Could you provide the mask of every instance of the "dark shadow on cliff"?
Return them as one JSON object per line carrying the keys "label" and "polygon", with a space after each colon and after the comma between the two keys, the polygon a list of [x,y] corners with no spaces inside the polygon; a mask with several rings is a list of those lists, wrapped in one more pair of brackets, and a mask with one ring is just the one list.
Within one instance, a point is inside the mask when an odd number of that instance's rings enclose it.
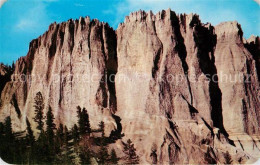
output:
{"label": "dark shadow on cliff", "polygon": [[256,37],[255,42],[245,43],[244,45],[246,49],[247,47],[247,50],[252,54],[254,61],[255,59],[255,64],[257,71],[258,79],[260,79],[260,45],[259,41],[260,41],[259,37]]}
{"label": "dark shadow on cliff", "polygon": [[17,114],[18,118],[21,118],[21,113],[20,109],[18,105],[17,99],[15,93],[12,95],[12,99],[10,103],[12,104],[10,105],[13,105],[15,109],[15,111]]}
{"label": "dark shadow on cliff", "polygon": [[223,124],[222,105],[222,94],[218,84],[218,80],[217,71],[215,64],[214,50],[215,50],[217,39],[216,35],[214,33],[214,27],[210,26],[207,27],[202,25],[199,21],[195,19],[196,17],[193,18],[196,20],[192,20],[190,26],[194,28],[195,28],[195,30],[193,34],[194,38],[194,40],[198,49],[197,55],[199,60],[199,63],[201,70],[207,77],[210,81],[209,83],[209,87],[210,101],[212,109],[211,113],[211,117],[213,121],[213,125],[214,127],[218,127],[223,134],[228,137],[228,134],[225,129]]}
{"label": "dark shadow on cliff", "polygon": [[[174,27],[174,31],[176,38],[177,42],[176,43],[175,51],[177,51],[182,63],[182,67],[184,71],[185,76],[188,84],[189,91],[191,99],[191,100],[190,104],[193,105],[193,98],[190,83],[188,76],[188,72],[189,68],[187,63],[186,60],[187,54],[186,47],[184,41],[184,39],[181,33],[180,28],[180,21],[179,19],[174,12],[171,12],[171,18],[172,16],[171,22],[173,29]],[[180,19],[183,19],[182,15],[181,14]]]}
{"label": "dark shadow on cliff", "polygon": [[122,128],[121,119],[120,117],[113,114],[112,115],[112,116],[115,121],[117,125],[117,129],[116,130],[112,130],[109,137],[112,142],[114,142],[119,139],[120,139],[125,135],[123,134],[122,133]]}
{"label": "dark shadow on cliff", "polygon": [[[109,106],[110,110],[113,114],[116,112],[117,108],[116,87],[115,89],[115,76],[117,73],[118,68],[117,53],[117,39],[115,31],[106,24],[105,24],[103,28],[102,27],[100,35],[101,34],[107,36],[105,41],[101,35],[102,48],[104,56],[106,68],[105,73],[105,78],[104,83],[106,83],[108,88],[109,94]],[[104,47],[106,44],[108,49],[107,53],[105,53],[105,49]]]}

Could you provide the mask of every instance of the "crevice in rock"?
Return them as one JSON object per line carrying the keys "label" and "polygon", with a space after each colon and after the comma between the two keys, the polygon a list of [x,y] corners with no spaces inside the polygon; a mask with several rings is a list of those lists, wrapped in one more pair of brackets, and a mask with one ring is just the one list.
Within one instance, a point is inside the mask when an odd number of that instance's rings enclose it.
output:
{"label": "crevice in rock", "polygon": [[48,50],[48,66],[46,74],[46,78],[48,82],[49,81],[50,71],[51,73],[53,62],[55,60],[53,60],[57,50],[57,40],[59,33],[58,35],[60,25],[58,24],[59,25],[52,27],[56,29],[52,30],[54,31],[51,36],[49,49]]}
{"label": "crevice in rock", "polygon": [[74,20],[69,20],[69,32],[70,38],[69,49],[71,54],[72,54],[74,47],[74,43],[75,45],[74,40],[74,31],[75,25],[73,21]]}
{"label": "crevice in rock", "polygon": [[169,163],[172,164],[173,164],[179,160],[179,158],[181,150],[181,146],[180,146],[181,144],[178,145],[175,141],[173,136],[166,130],[166,137],[164,137],[170,141],[170,144],[168,146],[168,153]]}
{"label": "crevice in rock", "polygon": [[[60,88],[59,97],[59,102],[58,100],[59,103],[60,108],[61,106],[62,99],[63,87],[63,83],[62,76],[63,78],[62,74],[62,70],[61,70],[59,75],[60,77],[60,86],[59,84]],[[62,63],[63,65],[62,59],[63,53],[63,49],[61,53],[60,59],[61,63],[60,61],[60,68],[64,67],[63,66]]]}
{"label": "crevice in rock", "polygon": [[238,143],[239,141],[240,146],[244,152],[244,148],[243,145],[239,139],[237,137]]}
{"label": "crevice in rock", "polygon": [[176,44],[175,49],[178,53],[179,57],[180,58],[182,63],[182,67],[184,71],[185,77],[188,84],[189,93],[191,98],[190,103],[192,106],[193,104],[193,97],[191,89],[190,80],[189,82],[188,72],[189,68],[187,63],[186,60],[187,54],[186,47],[184,43],[184,39],[182,35],[180,30],[180,26],[179,22],[180,22],[179,18],[177,17],[175,13],[171,12],[172,16],[170,17],[172,18],[171,21],[172,27],[175,29],[173,30],[176,37]]}
{"label": "crevice in rock", "polygon": [[[163,75],[162,78],[163,81],[159,84],[160,88],[159,96],[160,100],[173,100],[173,97],[171,92],[169,91],[171,91],[171,87],[166,77],[167,77],[168,73],[167,67],[165,67],[165,70]],[[175,110],[174,107],[173,102],[165,102],[163,101],[160,105],[160,110],[164,110],[163,111],[162,113],[167,116],[167,117],[171,119],[173,115]]]}
{"label": "crevice in rock", "polygon": [[[108,67],[105,67],[103,71],[102,77],[100,82],[99,84],[99,88],[97,93],[96,98],[98,105],[100,105],[105,108],[108,106],[108,95],[107,91],[108,91],[107,87],[106,76],[107,72],[106,74],[106,68]],[[101,45],[101,52],[102,52],[105,64],[106,65],[107,58],[106,55],[104,48],[103,29],[103,27],[97,27],[97,32],[96,32],[98,36],[96,36],[100,39]]]}
{"label": "crevice in rock", "polygon": [[214,135],[213,129],[212,128],[206,121],[202,116],[201,118],[202,120],[207,127],[211,132],[212,136]]}
{"label": "crevice in rock", "polygon": [[[202,25],[196,25],[194,22],[195,30],[193,34],[194,38],[194,40],[198,49],[197,56],[198,56],[199,64],[201,70],[208,79],[210,80],[209,85],[210,102],[212,110],[211,111],[211,117],[213,122],[213,126],[218,127],[225,136],[228,136],[228,134],[224,128],[223,124],[222,107],[222,93],[219,87],[218,83],[217,70],[215,64],[214,52],[217,40],[217,38],[215,34],[214,35],[214,30],[212,26],[206,27]],[[196,20],[195,18],[195,22],[197,22]]]}
{"label": "crevice in rock", "polygon": [[173,142],[174,143],[169,144],[168,147],[169,162],[170,165],[175,164],[175,161],[176,163],[179,159],[180,153],[180,148],[177,144]]}
{"label": "crevice in rock", "polygon": [[[102,26],[102,34],[101,38],[103,53],[105,61],[106,68],[105,71],[105,82],[107,86],[109,94],[109,99],[108,97],[110,111],[113,113],[115,113],[117,109],[116,89],[115,86],[115,76],[117,73],[118,66],[117,59],[117,41],[115,31],[107,25],[106,24]],[[106,55],[105,51],[105,45],[109,45],[106,47],[108,48],[107,53]]]}
{"label": "crevice in rock", "polygon": [[22,72],[25,74],[30,75],[32,71],[33,67],[33,64],[35,53],[37,50],[40,44],[39,45],[40,40],[39,38],[37,39],[35,39],[31,41],[29,46],[29,50],[26,56],[21,58],[24,58],[26,67],[25,66]]}
{"label": "crevice in rock", "polygon": [[194,119],[197,113],[198,114],[199,113],[197,109],[190,104],[182,94],[182,97],[186,102],[188,104],[191,118]]}
{"label": "crevice in rock", "polygon": [[260,41],[259,37],[257,37],[254,39],[256,40],[249,43],[245,43],[244,45],[247,50],[251,53],[253,58],[255,61],[255,66],[257,70],[258,79],[260,79],[260,55],[259,57],[260,51],[260,45],[259,41]]}
{"label": "crevice in rock", "polygon": [[50,41],[51,39],[50,46],[48,52],[48,57],[50,58],[54,56],[56,52],[57,44],[57,36],[59,28],[59,24],[53,27],[56,28],[52,31],[54,31],[51,36],[51,37]]}
{"label": "crevice in rock", "polygon": [[176,123],[172,123],[174,122],[172,121],[169,119],[168,118],[168,122],[171,129],[174,135],[180,144],[181,144],[181,142],[178,135],[178,130],[177,129],[178,127]]}
{"label": "crevice in rock", "polygon": [[89,55],[89,60],[91,57],[91,52],[90,39],[92,30],[92,26],[93,22],[92,24],[93,21],[94,20],[90,21],[89,26],[89,32],[87,37],[88,41]]}
{"label": "crevice in rock", "polygon": [[20,109],[18,105],[17,99],[15,93],[12,95],[12,99],[10,103],[12,104],[10,105],[13,105],[15,109],[15,111],[17,115],[17,116],[20,120],[21,116],[21,112]]}
{"label": "crevice in rock", "polygon": [[155,56],[154,63],[152,70],[152,77],[155,78],[156,76],[156,74],[159,69],[161,57],[162,51],[162,47],[160,47],[158,51],[157,51]]}
{"label": "crevice in rock", "polygon": [[243,117],[244,126],[245,132],[249,134],[248,129],[248,123],[249,125],[248,120],[248,112],[245,101],[246,100],[242,99],[242,103],[243,107],[242,111]]}

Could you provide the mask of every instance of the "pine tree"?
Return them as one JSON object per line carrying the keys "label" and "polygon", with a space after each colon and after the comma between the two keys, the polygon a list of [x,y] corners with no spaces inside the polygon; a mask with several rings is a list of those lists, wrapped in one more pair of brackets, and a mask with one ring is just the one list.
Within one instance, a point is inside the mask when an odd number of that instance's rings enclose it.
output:
{"label": "pine tree", "polygon": [[14,135],[12,129],[12,125],[10,116],[6,117],[4,126],[5,136],[6,140],[11,141],[15,140],[14,139]]}
{"label": "pine tree", "polygon": [[91,133],[91,129],[89,120],[89,116],[86,109],[84,107],[81,111],[81,109],[79,106],[77,107],[78,119],[79,131],[81,136],[86,134],[90,134]]}
{"label": "pine tree", "polygon": [[124,152],[125,154],[126,164],[138,164],[139,162],[139,157],[136,153],[136,149],[134,148],[134,144],[131,143],[133,142],[129,139],[128,138],[127,143],[123,143],[124,147],[123,153]]}
{"label": "pine tree", "polygon": [[110,158],[110,163],[113,164],[118,164],[119,159],[116,154],[116,152],[113,148],[111,151]]}
{"label": "pine tree", "polygon": [[98,157],[98,163],[103,164],[108,162],[109,158],[109,156],[106,144],[105,143],[105,138],[104,127],[104,123],[102,120],[99,124],[99,130],[102,134],[101,138],[100,139],[100,149],[99,149],[97,157]]}
{"label": "pine tree", "polygon": [[225,154],[224,152],[225,164],[231,164],[233,161],[231,157],[231,156],[227,150]]}
{"label": "pine tree", "polygon": [[88,135],[89,134],[91,133],[91,129],[90,125],[89,116],[87,111],[84,107],[82,111],[82,112],[84,124],[85,131]]}
{"label": "pine tree", "polygon": [[34,137],[30,122],[29,122],[28,118],[26,118],[27,131],[26,138],[28,147],[29,145],[28,153],[27,158],[28,156],[28,162],[29,164],[33,164],[34,158],[34,151],[35,137]]}
{"label": "pine tree", "polygon": [[69,141],[69,132],[66,125],[65,124],[64,133],[64,144],[67,148],[68,147]]}
{"label": "pine tree", "polygon": [[51,162],[53,160],[53,156],[54,156],[52,151],[54,151],[49,147],[53,147],[50,145],[49,144],[46,132],[43,130],[42,130],[36,142],[36,145],[34,149],[34,153],[36,158],[37,158],[35,163],[37,164],[41,164]]}
{"label": "pine tree", "polygon": [[80,136],[78,127],[75,123],[74,126],[72,129],[72,137],[73,141],[72,156],[73,156],[72,160],[73,164],[82,164],[80,149],[79,144]]}
{"label": "pine tree", "polygon": [[78,127],[75,123],[74,126],[72,130],[72,134],[73,140],[74,145],[78,144],[79,140],[79,134]]}
{"label": "pine tree", "polygon": [[30,122],[29,121],[27,117],[26,119],[27,131],[26,138],[28,142],[29,146],[33,146],[34,142],[35,142],[35,137],[34,137]]}
{"label": "pine tree", "polygon": [[64,142],[64,137],[63,124],[60,123],[58,130],[57,128],[56,137],[56,141],[55,139],[56,143],[56,146],[59,148],[61,148]]}
{"label": "pine tree", "polygon": [[109,160],[109,156],[107,148],[108,147],[103,144],[101,144],[100,148],[97,155],[98,159],[98,163],[103,164],[107,163]]}
{"label": "pine tree", "polygon": [[[61,126],[63,129],[63,127],[62,123],[59,127],[59,128],[57,132],[63,132],[62,135],[63,143],[62,141],[62,146],[60,148],[60,152],[57,154],[56,155],[55,163],[53,164],[68,164],[68,165],[72,164],[73,155],[72,157],[71,153],[72,154],[71,148],[72,150],[72,146],[70,142],[68,142],[72,139],[71,138],[69,131],[65,125],[64,130],[65,131],[58,131],[60,130],[61,130]],[[58,133],[57,134],[58,136]]]}
{"label": "pine tree", "polygon": [[91,149],[92,143],[92,142],[89,136],[86,135],[81,139],[80,144],[80,148],[78,149],[80,149],[79,153],[80,151],[79,157],[80,155],[81,163],[84,164],[91,164],[91,161],[90,161],[92,153]]}
{"label": "pine tree", "polygon": [[12,124],[10,116],[9,116],[5,118],[4,125],[4,135],[3,139],[4,143],[1,144],[1,148],[2,150],[0,154],[1,158],[5,161],[9,163],[13,163],[14,162],[15,152],[15,148],[18,146],[15,146],[15,139],[12,128]]}
{"label": "pine tree", "polygon": [[44,106],[44,102],[43,97],[41,93],[42,92],[38,92],[36,95],[36,97],[34,99],[35,106],[34,104],[35,112],[35,116],[34,120],[38,125],[37,124],[37,129],[41,132],[43,131],[44,121],[43,123],[44,117],[43,112]]}
{"label": "pine tree", "polygon": [[56,129],[56,125],[54,123],[54,119],[55,119],[53,115],[51,107],[49,107],[49,109],[47,113],[47,118],[46,122],[47,128],[46,133],[47,131],[47,138],[50,145],[53,145],[54,139],[54,130]]}

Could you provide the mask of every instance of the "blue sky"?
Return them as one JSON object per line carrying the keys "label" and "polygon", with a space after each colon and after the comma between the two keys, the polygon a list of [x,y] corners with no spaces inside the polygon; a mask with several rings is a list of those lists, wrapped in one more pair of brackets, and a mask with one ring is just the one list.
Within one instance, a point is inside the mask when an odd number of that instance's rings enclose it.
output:
{"label": "blue sky", "polygon": [[178,0],[0,0],[0,61],[6,64],[10,64],[21,56],[25,56],[27,54],[29,43],[32,39],[36,38],[46,31],[52,22],[60,22],[65,21],[71,18],[76,19],[82,16],[89,16],[93,19],[96,18],[102,21],[107,22],[115,29],[116,29],[119,23],[123,21],[125,16],[129,15],[130,12],[140,10],[151,10],[155,13],[162,9],[166,9],[170,8],[177,13],[196,13],[200,15],[202,22],[210,22],[214,25],[224,21],[230,21],[237,20],[242,26],[244,33],[244,37],[247,38],[252,34],[260,36],[260,9],[259,0]]}

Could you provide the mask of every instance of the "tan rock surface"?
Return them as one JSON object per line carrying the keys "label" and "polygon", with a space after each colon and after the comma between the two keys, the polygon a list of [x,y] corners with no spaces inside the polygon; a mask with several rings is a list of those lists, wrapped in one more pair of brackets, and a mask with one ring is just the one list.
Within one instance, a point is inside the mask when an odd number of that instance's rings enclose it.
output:
{"label": "tan rock surface", "polygon": [[[113,120],[106,120],[106,117],[110,119],[111,115],[103,112],[115,109],[116,102],[114,94],[111,89],[105,81],[104,77],[110,72],[116,73],[116,37],[114,31],[106,24],[86,17],[78,20],[72,20],[59,24],[55,23],[49,26],[49,30],[37,39],[30,42],[30,49],[26,57],[21,57],[17,62],[15,72],[13,76],[13,82],[9,82],[4,89],[2,95],[3,106],[0,113],[6,113],[0,117],[12,114],[12,119],[16,120],[16,123],[24,123],[16,126],[17,129],[25,129],[25,117],[28,116],[31,120],[34,115],[33,107],[35,94],[39,91],[43,94],[45,102],[45,112],[49,105],[52,107],[57,123],[61,122],[71,127],[77,119],[76,106],[84,107],[88,110],[91,120],[93,126],[97,126],[97,123],[103,119],[113,123]],[[16,117],[14,109],[9,103],[14,92],[19,106],[22,111],[21,119]],[[23,74],[30,78],[23,82],[21,79]]]}

